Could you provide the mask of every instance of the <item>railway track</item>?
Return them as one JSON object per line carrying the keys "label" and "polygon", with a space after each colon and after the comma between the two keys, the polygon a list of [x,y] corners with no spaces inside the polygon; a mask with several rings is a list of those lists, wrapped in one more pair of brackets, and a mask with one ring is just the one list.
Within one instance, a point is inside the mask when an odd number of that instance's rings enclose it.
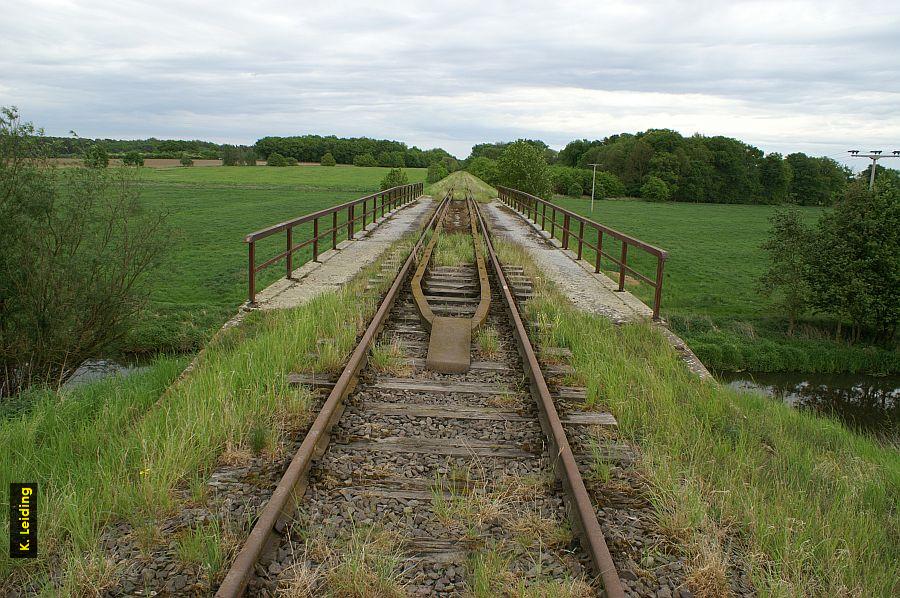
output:
{"label": "railway track", "polygon": [[[547,384],[569,373],[566,365],[542,364],[530,342],[517,304],[531,297],[531,283],[519,268],[501,265],[476,201],[452,199],[452,189],[440,204],[337,380],[292,374],[292,383],[306,385],[327,396],[317,417],[218,590],[217,597],[274,595],[285,588],[314,595],[335,584],[362,583],[371,595],[422,595],[501,594],[529,587],[544,588],[542,595],[556,595],[553,588],[569,590],[571,596],[600,592],[613,597],[624,595],[578,467],[578,456],[588,451],[582,438],[585,427],[615,425],[608,415],[577,410],[582,390]],[[443,234],[470,234],[475,258],[470,263],[434,265]],[[374,347],[393,356],[389,364],[369,358]],[[556,405],[564,405],[565,418],[560,418]]]}

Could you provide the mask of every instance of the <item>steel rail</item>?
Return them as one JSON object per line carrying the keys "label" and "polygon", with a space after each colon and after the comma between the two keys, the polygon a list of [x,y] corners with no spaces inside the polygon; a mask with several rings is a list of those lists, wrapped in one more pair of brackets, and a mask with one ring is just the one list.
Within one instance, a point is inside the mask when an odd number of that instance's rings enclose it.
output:
{"label": "steel rail", "polygon": [[274,547],[285,531],[288,521],[292,519],[297,505],[306,489],[308,472],[314,459],[324,453],[330,440],[330,430],[342,414],[344,400],[356,386],[358,375],[367,362],[369,350],[386,322],[396,300],[415,262],[428,230],[433,228],[437,217],[443,210],[446,198],[435,212],[395,278],[385,297],[362,337],[284,474],[258,518],[247,539],[238,553],[215,596],[219,598],[232,598],[242,596],[253,574],[254,566],[267,550]]}
{"label": "steel rail", "polygon": [[555,455],[554,468],[562,483],[567,495],[570,518],[575,529],[580,533],[582,543],[602,581],[607,598],[624,598],[623,588],[594,510],[592,502],[585,486],[548,387],[522,319],[490,237],[484,218],[476,206],[478,217],[493,270],[506,306],[509,318],[514,328],[519,353],[540,413],[540,423],[551,445],[551,455]]}
{"label": "steel rail", "polygon": [[436,216],[437,220],[433,230],[432,237],[422,253],[422,257],[411,280],[411,287],[414,303],[424,327],[430,332],[435,316],[424,294],[421,284],[431,260],[432,255],[440,234],[443,228],[443,218],[444,214],[442,210],[446,210],[453,196],[453,188],[451,187],[444,196],[439,212]]}

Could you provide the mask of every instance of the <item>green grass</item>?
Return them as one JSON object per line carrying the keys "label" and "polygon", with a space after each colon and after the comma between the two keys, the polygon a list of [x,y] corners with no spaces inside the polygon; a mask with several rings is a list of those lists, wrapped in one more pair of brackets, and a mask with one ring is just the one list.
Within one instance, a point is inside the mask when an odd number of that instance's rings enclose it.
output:
{"label": "green grass", "polygon": [[458,266],[468,264],[473,264],[475,260],[474,248],[472,235],[464,233],[442,233],[439,236],[432,255],[432,266]]}
{"label": "green grass", "polygon": [[[592,215],[589,200],[558,197],[553,200],[566,208],[668,251],[669,255],[665,268],[662,314],[710,368],[737,370],[893,374],[900,372],[900,351],[864,345],[850,346],[831,337],[831,324],[814,319],[804,322],[793,337],[787,337],[787,322],[756,290],[756,282],[766,269],[766,257],[760,246],[768,236],[770,218],[776,209],[772,206],[668,203],[619,200],[598,200]],[[628,261],[651,279],[655,278],[656,260],[631,247]],[[652,287],[629,280],[627,288],[648,304],[652,303]],[[822,212],[821,208],[801,207],[807,221],[814,222]],[[619,257],[620,245],[605,237],[604,252]],[[604,262],[604,269],[617,280],[612,262]],[[595,252],[585,246],[584,257],[593,261]]]}
{"label": "green grass", "polygon": [[[105,569],[84,567],[87,562],[104,562],[98,539],[103,527],[114,520],[125,520],[151,544],[160,520],[180,508],[173,490],[186,486],[196,495],[197,480],[206,480],[224,451],[247,452],[281,446],[309,421],[311,402],[308,391],[288,386],[287,373],[319,368],[321,340],[333,339],[333,352],[345,360],[376,306],[391,277],[366,290],[368,279],[381,270],[379,264],[371,264],[339,292],[326,293],[293,310],[251,313],[241,324],[218,335],[201,354],[192,372],[169,387],[183,366],[185,359],[159,359],[148,373],[86,385],[68,393],[41,392],[30,408],[0,422],[0,482],[35,481],[40,484],[41,540],[39,559],[13,562],[5,551],[0,554],[0,579],[13,584],[31,576],[38,584],[45,583],[52,554],[68,564],[63,573],[63,583],[94,585]],[[184,554],[199,554],[202,542],[190,540]],[[413,244],[407,238],[395,246],[401,255],[408,252]],[[6,526],[7,510],[2,510],[0,525]],[[93,578],[79,572],[93,570]]]}
{"label": "green grass", "polygon": [[449,175],[440,181],[426,187],[426,192],[437,199],[442,199],[451,187],[454,189],[454,197],[462,200],[465,196],[462,190],[467,189],[471,190],[476,200],[480,202],[487,202],[497,197],[497,191],[492,187],[480,179],[469,173],[464,171],[457,171]]}
{"label": "green grass", "polygon": [[[659,331],[649,324],[614,325],[604,318],[578,311],[548,285],[540,285],[528,306],[528,318],[551,323],[541,332],[540,345],[571,348],[573,366],[586,380],[589,402],[607,406],[619,422],[619,434],[641,446],[641,465],[652,487],[652,500],[661,526],[689,554],[689,577],[698,585],[708,581],[712,571],[729,559],[723,545],[728,538],[735,540],[747,561],[757,589],[766,596],[891,596],[897,593],[896,565],[900,556],[900,530],[896,507],[900,498],[900,452],[848,429],[836,421],[795,410],[780,402],[757,395],[742,395],[692,375]],[[516,251],[506,249],[504,259],[516,258]],[[527,261],[522,252],[517,253],[521,264]]]}
{"label": "green grass", "polygon": [[[150,303],[124,342],[123,350],[129,352],[183,351],[196,350],[247,298],[247,245],[242,241],[246,234],[273,224],[363,196],[378,190],[380,181],[389,169],[376,168],[300,166],[283,168],[265,167],[231,167],[140,169],[142,196],[148,208],[166,211],[176,235],[175,243],[167,252],[164,265],[153,272],[150,282]],[[285,234],[278,234],[257,243],[257,264],[284,250]],[[285,274],[284,262],[277,262],[259,274],[257,289],[261,288]],[[311,235],[312,225],[305,225],[294,230],[294,242],[298,243]],[[311,246],[294,254],[295,268],[311,257]],[[411,182],[422,182],[425,175],[425,169],[406,169]],[[332,226],[330,221],[319,223],[323,229]],[[338,242],[347,234],[344,228],[338,238]],[[346,214],[341,214],[339,222],[346,222]]]}

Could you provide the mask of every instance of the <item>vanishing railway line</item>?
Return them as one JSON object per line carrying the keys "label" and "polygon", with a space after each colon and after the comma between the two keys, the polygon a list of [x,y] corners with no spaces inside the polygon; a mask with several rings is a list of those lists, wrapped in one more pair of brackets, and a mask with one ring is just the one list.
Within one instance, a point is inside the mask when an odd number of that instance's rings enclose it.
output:
{"label": "vanishing railway line", "polygon": [[[373,542],[390,555],[401,555],[400,580],[408,594],[457,595],[500,583],[505,589],[542,584],[587,584],[611,597],[624,595],[576,460],[589,451],[582,432],[588,427],[616,424],[609,415],[578,410],[584,391],[557,384],[571,370],[568,366],[541,362],[528,337],[518,303],[531,297],[531,283],[519,268],[501,264],[476,201],[452,199],[452,189],[441,203],[398,274],[340,376],[333,381],[294,374],[292,381],[328,393],[323,406],[220,587],[216,596],[272,595],[287,583],[314,591],[330,572],[346,577],[355,574],[332,561],[334,549]],[[471,234],[474,262],[450,266],[433,264],[442,234]],[[399,362],[389,373],[370,362],[370,352],[374,346],[396,348]]]}

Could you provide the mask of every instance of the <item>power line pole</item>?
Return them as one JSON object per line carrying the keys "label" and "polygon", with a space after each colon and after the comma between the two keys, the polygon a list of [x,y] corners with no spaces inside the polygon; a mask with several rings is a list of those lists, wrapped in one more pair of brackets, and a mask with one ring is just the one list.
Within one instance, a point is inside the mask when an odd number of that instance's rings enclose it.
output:
{"label": "power line pole", "polygon": [[867,158],[872,160],[869,185],[869,190],[872,190],[874,186],[875,175],[877,163],[878,160],[884,158],[900,158],[900,150],[896,150],[892,151],[892,154],[881,155],[883,154],[882,150],[873,150],[866,154],[860,154],[860,150],[848,150],[852,157],[858,157]]}
{"label": "power line pole", "polygon": [[596,173],[596,168],[599,164],[588,164],[593,167],[592,185],[591,204],[591,212],[593,215],[594,207],[595,183]]}

